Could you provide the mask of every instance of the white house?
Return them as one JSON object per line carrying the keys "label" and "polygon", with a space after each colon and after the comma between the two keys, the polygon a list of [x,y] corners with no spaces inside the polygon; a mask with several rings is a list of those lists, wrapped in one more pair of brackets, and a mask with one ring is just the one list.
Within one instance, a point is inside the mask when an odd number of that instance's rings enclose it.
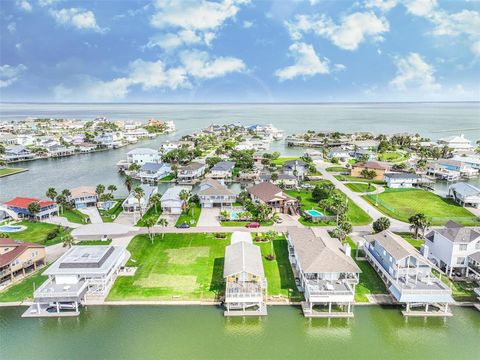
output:
{"label": "white house", "polygon": [[9,147],[5,149],[4,159],[8,162],[11,161],[16,161],[29,160],[34,158],[36,156],[32,152],[23,146],[22,145],[19,145],[15,146]]}
{"label": "white house", "polygon": [[164,194],[161,197],[161,202],[162,212],[165,214],[181,214],[182,212],[183,200],[180,199],[180,192],[183,190],[187,190],[185,187],[175,186],[166,190]]}
{"label": "white house", "polygon": [[202,176],[204,175],[206,169],[206,165],[202,163],[195,162],[191,162],[190,164],[184,166],[180,166],[178,169],[177,174],[177,179],[180,181],[190,181],[198,179]]}
{"label": "white house", "polygon": [[476,187],[471,184],[463,182],[459,182],[451,185],[448,192],[449,196],[452,196],[455,201],[463,206],[468,206],[478,208],[480,207],[480,189]]}
{"label": "white house", "polygon": [[235,166],[235,163],[231,161],[221,161],[217,163],[211,168],[211,169],[208,175],[208,177],[215,179],[220,179],[231,178],[233,173],[233,170]]}
{"label": "white house", "polygon": [[[299,278],[300,286],[304,293],[305,302],[301,304],[305,317],[329,317],[340,316],[344,317],[353,316],[352,305],[354,303],[355,287],[359,280],[360,269],[350,255],[350,249],[348,245],[342,248],[341,243],[336,239],[331,238],[326,232],[320,236],[316,236],[312,229],[291,227],[286,233],[290,261],[295,272]],[[341,312],[332,311],[332,304],[344,308]],[[317,306],[328,307],[328,311],[315,311]]]}
{"label": "white house", "polygon": [[75,208],[79,209],[92,206],[96,206],[98,198],[95,187],[81,186],[82,187],[77,187],[70,190],[71,195],[69,197],[69,201],[73,202]]}
{"label": "white house", "polygon": [[107,295],[117,276],[120,269],[126,258],[125,248],[120,246],[97,245],[93,246],[73,246],[48,268],[42,275],[49,276],[47,280],[35,290],[33,303],[23,316],[51,316],[51,312],[46,309],[53,308],[61,316],[61,310],[67,308],[72,310],[71,314],[78,315],[78,308],[80,304],[91,299],[103,300]]}
{"label": "white house", "polygon": [[140,185],[143,190],[144,194],[139,200],[135,196],[135,192],[132,190],[128,196],[122,204],[123,210],[125,212],[135,213],[141,211],[143,214],[147,210],[150,204],[150,199],[152,195],[158,192],[158,188],[156,186]]}
{"label": "white house", "polygon": [[308,164],[305,162],[301,160],[290,160],[285,162],[284,163],[282,169],[283,173],[287,175],[292,175],[296,177],[299,181],[303,181],[308,172]]}
{"label": "white house", "polygon": [[214,179],[205,179],[200,184],[200,189],[198,194],[200,201],[202,207],[209,208],[217,206],[224,207],[231,207],[236,200],[236,194],[230,190],[224,185],[218,181]]}
{"label": "white house", "polygon": [[409,188],[413,187],[413,185],[417,184],[419,177],[417,174],[407,173],[384,173],[384,179],[386,183],[388,188]]}
{"label": "white house", "polygon": [[454,151],[458,151],[471,150],[474,148],[471,143],[471,141],[465,138],[463,133],[459,136],[451,136],[438,139],[437,143],[442,145],[446,145]]}
{"label": "white house", "polygon": [[345,161],[349,159],[350,159],[350,151],[348,148],[344,147],[333,147],[329,150],[328,157],[330,159],[335,158],[340,160],[341,161]]}
{"label": "white house", "polygon": [[167,176],[171,173],[171,165],[167,163],[161,163],[163,162],[157,163],[148,162],[144,163],[135,177],[139,179],[143,182],[153,183]]}
{"label": "white house", "polygon": [[[435,229],[428,233],[425,240],[425,250],[429,257],[438,267],[446,272],[450,276],[456,275],[463,276],[467,276],[473,269],[469,269],[469,261],[468,257],[480,251],[480,229],[468,228],[449,220],[443,229]],[[480,271],[478,268],[476,272],[480,277]]]}
{"label": "white house", "polygon": [[133,163],[137,164],[142,165],[146,163],[155,163],[160,160],[160,156],[158,151],[153,149],[147,148],[137,148],[132,150],[127,153],[127,160],[128,164],[133,164]]}

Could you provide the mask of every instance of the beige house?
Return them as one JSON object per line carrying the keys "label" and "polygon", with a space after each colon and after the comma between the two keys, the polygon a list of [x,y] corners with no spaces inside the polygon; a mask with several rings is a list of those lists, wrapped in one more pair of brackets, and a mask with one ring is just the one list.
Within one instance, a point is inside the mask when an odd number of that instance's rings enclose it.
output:
{"label": "beige house", "polygon": [[269,182],[262,182],[247,189],[253,202],[266,204],[271,208],[278,212],[285,213],[295,214],[297,212],[298,204],[298,200],[292,197],[285,193],[282,189],[275,185]]}

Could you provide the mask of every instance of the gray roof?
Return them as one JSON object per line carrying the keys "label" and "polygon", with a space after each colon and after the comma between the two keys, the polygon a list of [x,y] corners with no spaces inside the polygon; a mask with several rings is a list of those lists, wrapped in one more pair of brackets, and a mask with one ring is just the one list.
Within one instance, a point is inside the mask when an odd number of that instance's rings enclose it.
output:
{"label": "gray roof", "polygon": [[179,170],[197,170],[205,166],[205,164],[196,162],[191,162],[190,164],[183,166],[179,167]]}
{"label": "gray roof", "polygon": [[385,173],[384,177],[386,178],[397,179],[416,179],[420,177],[416,174],[410,173]]}
{"label": "gray roof", "polygon": [[221,161],[217,163],[212,167],[212,170],[217,171],[230,171],[234,169],[235,163],[231,161]]}
{"label": "gray roof", "polygon": [[472,254],[468,255],[468,257],[475,261],[475,262],[480,263],[480,251],[478,251]]}
{"label": "gray roof", "polygon": [[17,154],[23,151],[27,151],[29,152],[31,151],[21,145],[15,145],[17,146],[8,147],[6,150],[7,153],[12,153]]}
{"label": "gray roof", "polygon": [[372,242],[376,241],[397,261],[404,258],[408,256],[413,256],[419,258],[421,257],[420,253],[410,244],[405,240],[401,237],[388,230],[386,230],[379,233],[371,235],[365,236],[365,238],[368,242]]}
{"label": "gray roof", "polygon": [[245,241],[239,241],[226,247],[224,265],[224,277],[236,274],[242,272],[253,274],[257,276],[264,277],[264,272],[260,247]]}
{"label": "gray roof", "polygon": [[127,155],[142,154],[158,154],[158,151],[154,149],[148,148],[135,148],[127,153]]}
{"label": "gray roof", "polygon": [[444,237],[448,240],[455,243],[469,243],[476,240],[480,237],[480,232],[478,229],[468,228],[456,223],[453,221],[448,221],[443,229],[435,229],[426,236],[430,239],[434,238],[433,237],[434,233],[438,233]]}
{"label": "gray roof", "polygon": [[140,170],[143,171],[153,172],[157,172],[165,165],[162,163],[158,163],[148,162],[144,164],[143,164]]}
{"label": "gray roof", "polygon": [[219,195],[236,196],[234,192],[230,190],[224,185],[223,185],[218,181],[214,179],[208,178],[201,182],[200,186],[208,186],[207,188],[198,192],[198,195]]}
{"label": "gray roof", "polygon": [[296,159],[298,160],[293,160],[285,161],[283,165],[284,168],[287,168],[294,169],[298,167],[306,167],[307,163],[302,160],[300,160]]}
{"label": "gray roof", "polygon": [[325,273],[334,272],[361,273],[360,269],[351,257],[346,255],[341,249],[341,244],[338,240],[330,238],[327,234],[318,238],[310,228],[288,228],[288,236],[292,243],[299,262],[304,273]]}
{"label": "gray roof", "polygon": [[460,194],[465,197],[470,196],[475,196],[480,195],[480,189],[468,183],[462,182],[458,182],[460,183],[455,183],[451,185],[449,189],[450,189]]}

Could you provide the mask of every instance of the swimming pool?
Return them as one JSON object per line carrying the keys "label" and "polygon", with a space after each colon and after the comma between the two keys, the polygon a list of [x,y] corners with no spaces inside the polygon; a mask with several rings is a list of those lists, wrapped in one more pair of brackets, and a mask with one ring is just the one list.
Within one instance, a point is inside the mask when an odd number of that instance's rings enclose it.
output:
{"label": "swimming pool", "polygon": [[24,230],[25,227],[23,226],[5,225],[1,225],[3,226],[0,226],[0,232],[18,232]]}
{"label": "swimming pool", "polygon": [[306,213],[312,217],[318,217],[323,216],[323,214],[317,210],[313,209],[309,210],[306,210],[305,213]]}
{"label": "swimming pool", "polygon": [[235,211],[234,210],[230,211],[230,219],[233,220],[237,220],[239,217],[239,211]]}

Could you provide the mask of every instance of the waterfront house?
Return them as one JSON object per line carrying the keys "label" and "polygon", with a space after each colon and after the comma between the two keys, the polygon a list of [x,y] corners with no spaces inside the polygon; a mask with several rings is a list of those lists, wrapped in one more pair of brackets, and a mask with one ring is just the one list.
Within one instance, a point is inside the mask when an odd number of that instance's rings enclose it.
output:
{"label": "waterfront house", "polygon": [[375,151],[377,150],[380,142],[377,140],[369,139],[367,140],[355,140],[350,143],[355,149],[358,149]]}
{"label": "waterfront house", "polygon": [[[16,213],[18,217],[23,218],[32,218],[40,220],[48,218],[52,216],[58,215],[58,206],[55,202],[47,200],[43,200],[35,198],[23,197],[15,197],[15,198],[3,204],[10,210]],[[38,203],[40,208],[38,213],[32,214],[28,209],[29,205],[34,202]]]}
{"label": "waterfront house", "polygon": [[396,173],[391,172],[391,173],[384,173],[384,179],[386,183],[388,188],[411,188],[416,185],[419,178],[418,174],[408,173]]}
{"label": "waterfront house", "polygon": [[[385,282],[389,291],[396,301],[406,305],[406,311],[402,312],[406,316],[418,314],[426,316],[433,314],[428,310],[433,310],[435,314],[448,314],[448,305],[454,302],[451,293],[451,289],[433,274],[434,264],[401,237],[388,230],[376,234],[365,236],[366,241],[364,245],[365,257]],[[423,307],[419,310],[413,309]]]}
{"label": "waterfront house", "polygon": [[358,148],[354,150],[352,154],[354,159],[361,161],[371,161],[375,159],[376,157],[376,153],[368,149]]}
{"label": "waterfront house", "polygon": [[185,187],[175,186],[166,190],[165,193],[161,197],[161,205],[163,214],[181,214],[183,209],[184,202],[180,198],[180,192],[183,190],[187,190]]}
{"label": "waterfront house", "polygon": [[146,163],[155,163],[160,161],[160,156],[158,151],[153,149],[147,148],[137,148],[132,150],[127,153],[127,164],[137,164],[142,165]]}
{"label": "waterfront house", "polygon": [[480,277],[480,269],[475,269],[469,267],[470,263],[468,258],[477,256],[480,251],[480,230],[472,228],[465,227],[450,220],[442,229],[435,229],[428,233],[425,239],[425,250],[429,259],[450,276],[468,276],[471,270]]}
{"label": "waterfront house", "polygon": [[114,146],[114,134],[112,133],[102,133],[95,136],[94,140],[98,145],[98,147],[108,149],[112,149]]}
{"label": "waterfront house", "polygon": [[383,181],[385,174],[391,169],[390,165],[381,162],[375,161],[367,161],[365,162],[359,162],[353,165],[351,172],[351,176],[356,177],[363,177],[361,173],[364,170],[375,171],[375,176],[372,180],[378,180]]}
{"label": "waterfront house", "polygon": [[456,202],[463,206],[468,206],[476,208],[480,208],[480,189],[477,187],[471,184],[463,182],[459,182],[453,184],[449,186],[448,195],[452,197]]}
{"label": "waterfront house", "polygon": [[126,259],[126,252],[123,246],[98,245],[94,246],[73,246],[68,250],[43,273],[49,278],[34,291],[34,302],[22,316],[35,316],[52,315],[46,308],[53,308],[57,315],[62,315],[61,310],[67,307],[71,309],[70,315],[78,315],[78,306],[88,301],[102,301],[107,295]]}
{"label": "waterfront house", "polygon": [[330,148],[328,155],[328,158],[331,159],[335,158],[340,160],[341,161],[346,161],[351,158],[350,157],[350,151],[348,147],[340,146]]}
{"label": "waterfront house", "polygon": [[140,185],[143,190],[144,194],[139,200],[135,196],[135,192],[132,190],[128,196],[122,204],[123,211],[131,213],[140,212],[140,211],[144,214],[150,205],[150,197],[154,194],[158,192],[158,188],[156,186],[144,185]]}
{"label": "waterfront house", "polygon": [[471,141],[465,138],[463,133],[459,136],[451,136],[438,139],[437,143],[441,145],[446,145],[454,151],[460,151],[471,150],[474,148],[472,145]]}
{"label": "waterfront house", "polygon": [[8,162],[21,161],[30,160],[34,158],[35,156],[36,155],[22,145],[15,145],[17,146],[7,147],[5,150],[4,159]]}
{"label": "waterfront house", "polygon": [[144,163],[135,177],[139,179],[143,182],[154,183],[167,176],[171,173],[172,169],[170,164],[166,163],[161,163],[163,162],[157,163],[148,162]]}
{"label": "waterfront house", "polygon": [[13,134],[9,133],[0,133],[0,144],[2,144],[5,146],[13,146],[18,144],[17,136]]}
{"label": "waterfront house", "polygon": [[228,189],[225,185],[214,179],[210,178],[203,180],[200,184],[200,189],[198,195],[200,199],[200,203],[203,208],[209,208],[217,206],[224,207],[231,207],[236,200],[236,194],[232,191]]}
{"label": "waterfront house", "polygon": [[478,175],[478,170],[472,168],[462,161],[450,159],[439,159],[439,160],[427,162],[426,167],[426,174],[442,179],[447,180],[456,180],[462,177],[469,178]]}
{"label": "waterfront house", "polygon": [[283,174],[295,176],[299,181],[303,181],[308,172],[308,165],[306,162],[296,159],[298,160],[291,160],[284,162],[283,166],[282,167]]}
{"label": "waterfront house", "polygon": [[261,204],[265,204],[272,209],[277,212],[289,214],[296,214],[298,207],[298,200],[285,193],[282,189],[275,185],[269,182],[262,182],[258,184],[251,187],[247,188],[247,192],[248,192],[253,202]]}
{"label": "waterfront house", "polygon": [[255,181],[256,185],[257,184],[261,182],[270,182],[279,187],[287,189],[294,189],[298,187],[298,180],[296,176],[292,175],[284,174],[282,173],[278,174],[278,178],[274,181],[272,181],[272,173],[268,172],[261,172],[257,179]]}
{"label": "waterfront house", "polygon": [[466,166],[480,171],[480,155],[462,156],[458,155],[454,155],[453,160],[459,161],[465,164]]}
{"label": "waterfront house", "polygon": [[177,173],[177,177],[178,181],[183,182],[187,182],[196,180],[202,177],[204,174],[206,170],[206,165],[202,163],[196,162],[191,162],[190,164],[183,166],[178,167]]}
{"label": "waterfront house", "polygon": [[29,273],[46,264],[46,257],[45,246],[39,244],[20,241],[7,238],[0,238],[0,285],[13,281],[20,276],[24,276]]}
{"label": "waterfront house", "polygon": [[166,154],[178,148],[179,146],[179,144],[177,143],[168,142],[166,143],[161,145],[160,147],[160,151],[162,154]]}
{"label": "waterfront house", "polygon": [[263,315],[267,315],[266,299],[267,293],[267,281],[265,277],[263,266],[261,250],[259,246],[253,244],[251,234],[247,232],[234,232],[231,237],[231,244],[225,248],[224,268],[223,275],[226,284],[225,293],[225,316]]}
{"label": "waterfront house", "polygon": [[314,149],[307,149],[306,151],[305,149],[304,155],[308,157],[314,161],[317,160],[323,160],[323,156],[322,152],[319,151]]}
{"label": "waterfront house", "polygon": [[76,145],[76,148],[77,146],[79,152],[83,153],[87,153],[95,151],[97,149],[97,145],[92,143],[84,142],[82,142]]}
{"label": "waterfront house", "polygon": [[235,166],[235,163],[231,161],[221,161],[217,163],[210,169],[210,170],[207,176],[214,179],[222,179],[231,178],[233,174],[233,170]]}
{"label": "waterfront house", "polygon": [[[305,302],[301,304],[305,317],[323,317],[340,316],[344,317],[353,316],[352,309],[354,302],[355,288],[359,281],[360,269],[351,257],[349,245],[342,246],[338,240],[330,237],[326,231],[320,236],[316,236],[312,229],[290,227],[286,233],[288,244],[289,258],[300,287],[304,293]],[[316,311],[318,306],[328,307],[328,312]],[[343,308],[339,311],[332,311],[336,308]]]}
{"label": "waterfront house", "polygon": [[87,186],[80,186],[70,190],[71,195],[69,196],[68,200],[73,203],[74,207],[77,209],[96,206],[98,201],[98,196],[96,192],[96,188]]}
{"label": "waterfront house", "polygon": [[59,144],[55,144],[47,147],[48,155],[51,157],[56,157],[69,156],[74,154],[75,152],[75,148],[71,147],[64,146]]}

